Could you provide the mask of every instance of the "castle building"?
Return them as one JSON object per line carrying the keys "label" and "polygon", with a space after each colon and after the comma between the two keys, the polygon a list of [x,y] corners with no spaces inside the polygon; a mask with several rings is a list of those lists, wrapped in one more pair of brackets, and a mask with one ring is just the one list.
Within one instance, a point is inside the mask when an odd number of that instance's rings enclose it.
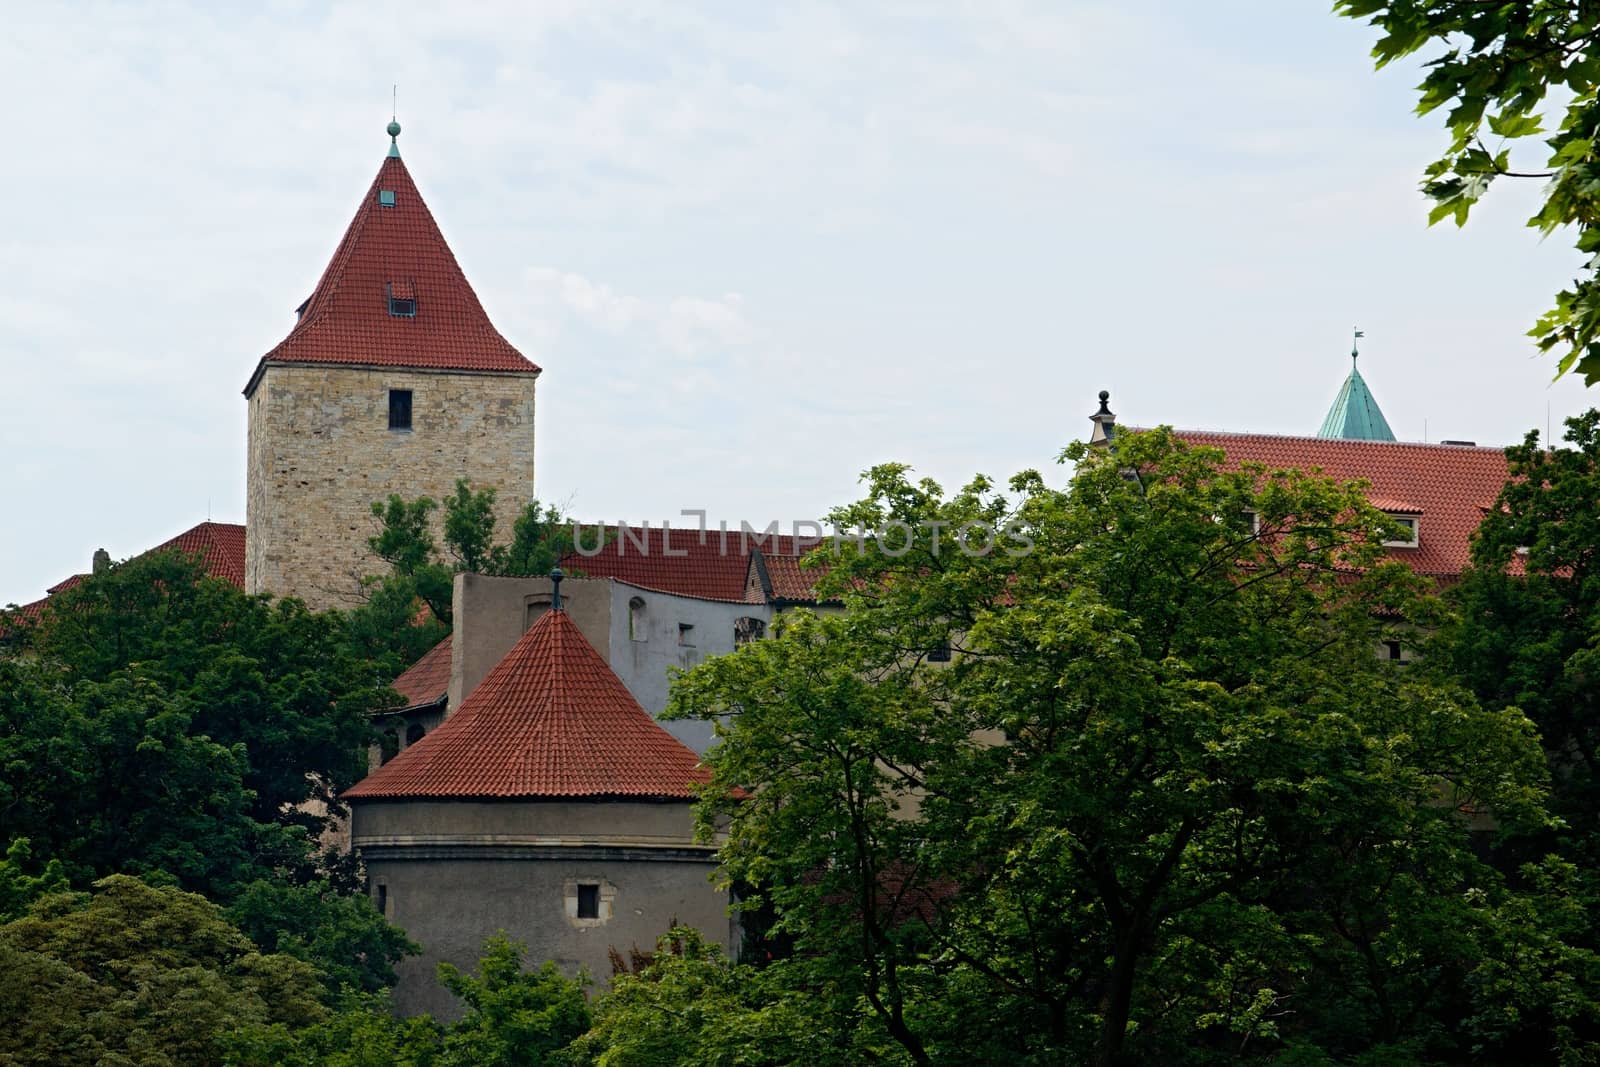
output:
{"label": "castle building", "polygon": [[365,545],[375,528],[369,507],[393,494],[442,500],[463,477],[476,489],[497,489],[497,521],[507,530],[521,506],[533,498],[535,386],[540,370],[500,335],[490,321],[399,156],[397,123],[390,123],[390,151],[311,295],[298,307],[298,320],[286,338],[260,358],[244,389],[248,410],[245,586],[247,591],[299,597],[313,608],[346,606],[359,600],[361,578],[382,570]]}
{"label": "castle building", "polygon": [[[710,778],[696,755],[653,721],[563,607],[559,579],[540,603],[532,600],[535,621],[446,719],[343,795],[351,807],[351,841],[365,863],[375,904],[424,948],[421,956],[401,962],[394,1000],[397,1010],[450,1016],[460,1009],[433,977],[439,962],[472,968],[485,938],[500,930],[527,944],[532,960],[552,959],[571,971],[583,967],[599,982],[610,977],[612,952],[648,951],[673,922],[691,925],[731,948],[736,934],[725,894],[714,887],[715,845],[694,838],[693,786]],[[590,603],[589,614],[603,612],[609,603],[603,596]]]}

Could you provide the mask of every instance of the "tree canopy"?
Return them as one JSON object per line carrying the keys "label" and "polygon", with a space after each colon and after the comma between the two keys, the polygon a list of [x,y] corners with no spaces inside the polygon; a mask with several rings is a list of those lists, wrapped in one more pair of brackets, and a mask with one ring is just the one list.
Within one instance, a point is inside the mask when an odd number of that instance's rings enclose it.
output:
{"label": "tree canopy", "polygon": [[375,598],[397,590],[426,604],[433,618],[449,627],[454,573],[461,572],[519,576],[547,574],[572,548],[571,528],[557,508],[530,500],[514,520],[509,543],[496,542],[495,489],[474,490],[463,478],[443,503],[442,525],[444,553],[433,535],[433,517],[440,503],[425,495],[408,501],[396,493],[370,507],[381,528],[367,542],[372,553],[390,565],[390,574],[371,577],[367,584],[376,588]]}
{"label": "tree canopy", "polygon": [[1428,114],[1445,107],[1448,138],[1443,154],[1425,167],[1422,190],[1433,202],[1430,223],[1448,218],[1464,226],[1472,209],[1500,179],[1536,179],[1545,182],[1541,208],[1527,223],[1546,235],[1571,226],[1576,247],[1586,258],[1579,275],[1530,330],[1541,350],[1558,355],[1558,375],[1576,369],[1590,386],[1600,379],[1600,162],[1595,149],[1600,130],[1600,39],[1600,9],[1585,0],[1522,0],[1516,3],[1475,0],[1336,0],[1337,14],[1368,21],[1383,33],[1372,50],[1378,67],[1424,51],[1430,56],[1419,92],[1418,114]]}
{"label": "tree canopy", "polygon": [[[817,1017],[835,1021],[840,1043],[884,1044],[914,1063],[1229,1062],[1248,1055],[1466,1054],[1485,1007],[1468,992],[1495,979],[1517,1012],[1536,1013],[1554,972],[1505,963],[1492,952],[1529,922],[1502,880],[1469,846],[1469,813],[1491,807],[1502,825],[1541,824],[1544,764],[1531,723],[1515,708],[1484,709],[1461,687],[1377,660],[1373,649],[1422,610],[1427,590],[1407,570],[1378,558],[1390,522],[1354,487],[1299,473],[1224,466],[1220,454],[1158,433],[1119,436],[1116,452],[1069,449],[1078,471],[1064,491],[1030,471],[1012,480],[1008,496],[982,477],[952,496],[892,465],[870,471],[866,498],[832,516],[840,526],[913,530],[909,551],[852,550],[812,557],[826,589],[846,602],[843,615],[786,617],[777,637],[696,666],[674,687],[672,714],[727,719],[707,760],[715,775],[701,811],[707,829],[726,819],[725,868],[794,945],[783,971],[816,993]],[[1005,529],[1017,551],[962,551],[952,532]]]}
{"label": "tree canopy", "polygon": [[311,613],[298,602],[248,596],[226,582],[208,577],[198,560],[164,552],[118,564],[53,597],[44,616],[0,662],[0,839],[11,847],[0,869],[0,906],[10,913],[45,886],[85,885],[112,874],[131,874],[198,892],[229,910],[229,918],[267,951],[302,960],[313,968],[315,993],[331,1000],[344,986],[372,991],[393,982],[392,963],[415,948],[371,907],[349,865],[323,853],[321,840],[336,824],[339,792],[364,775],[371,735],[369,711],[393,702],[384,670],[354,651],[338,613]]}

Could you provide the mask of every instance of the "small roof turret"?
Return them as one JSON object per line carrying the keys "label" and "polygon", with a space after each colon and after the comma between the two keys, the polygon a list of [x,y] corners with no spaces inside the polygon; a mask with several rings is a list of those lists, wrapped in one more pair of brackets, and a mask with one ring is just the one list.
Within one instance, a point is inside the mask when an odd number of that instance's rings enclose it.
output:
{"label": "small roof turret", "polygon": [[1359,355],[1357,342],[1364,334],[1356,329],[1351,352],[1352,368],[1316,435],[1321,438],[1353,439],[1391,442],[1397,440],[1356,365]]}

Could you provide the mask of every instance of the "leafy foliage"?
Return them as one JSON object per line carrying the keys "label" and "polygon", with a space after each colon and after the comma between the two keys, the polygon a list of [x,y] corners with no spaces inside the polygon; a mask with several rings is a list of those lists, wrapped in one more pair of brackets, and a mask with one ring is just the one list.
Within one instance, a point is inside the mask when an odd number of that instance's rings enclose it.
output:
{"label": "leafy foliage", "polygon": [[573,1047],[576,1055],[601,1067],[652,1067],[657,1064],[764,1065],[804,1063],[820,1067],[863,1062],[850,1048],[840,1048],[806,989],[787,986],[785,967],[758,968],[728,962],[714,945],[708,944],[691,928],[675,928],[660,939],[652,962],[637,975],[620,975],[596,1005],[594,1025]]}
{"label": "leafy foliage", "polygon": [[[548,573],[572,548],[571,531],[558,509],[535,500],[525,505],[515,520],[510,544],[495,543],[495,488],[474,491],[463,478],[445,501],[442,524],[445,548],[452,558],[446,561],[432,532],[432,516],[439,504],[427,496],[408,501],[396,494],[370,507],[381,528],[367,542],[372,552],[391,566],[391,574],[367,579],[372,600],[387,605],[406,603],[413,607],[418,600],[427,606],[431,618],[447,629],[451,621],[453,575],[458,572],[524,576]],[[442,629],[422,647],[423,652],[444,635]],[[377,630],[363,619],[358,621],[366,629]],[[380,607],[390,619],[393,609]]]}
{"label": "leafy foliage", "polygon": [[546,962],[531,971],[524,968],[525,947],[500,935],[485,941],[479,976],[467,975],[447,963],[439,967],[439,979],[467,1006],[462,1020],[445,1027],[424,1016],[408,1020],[395,1020],[384,997],[366,995],[350,998],[326,1021],[299,1030],[279,1024],[255,1024],[235,1035],[228,1062],[233,1067],[462,1067],[539,1067],[576,1062],[566,1050],[589,1026],[590,1016],[581,981],[564,978],[554,963]]}
{"label": "leafy foliage", "polygon": [[394,963],[420,950],[398,929],[385,921],[365,893],[341,893],[325,880],[297,886],[263,879],[252,882],[235,895],[224,915],[266,952],[279,953],[299,959],[315,967],[331,1002],[342,992],[377,993],[395,984]]}
{"label": "leafy foliage", "polygon": [[112,567],[57,595],[32,640],[32,656],[0,659],[0,803],[7,837],[26,836],[43,859],[61,858],[75,879],[119,872],[164,872],[183,886],[225,898],[232,886],[279,872],[309,874],[316,862],[311,843],[337,810],[336,793],[364,775],[370,709],[385,703],[388,690],[371,664],[348,652],[339,616],[311,614],[297,601],[270,602],[206,576],[196,560],[159,553]]}
{"label": "leafy foliage", "polygon": [[[1408,674],[1374,657],[1378,640],[1421,609],[1424,590],[1409,572],[1378,559],[1390,526],[1355,487],[1299,473],[1221,467],[1221,455],[1158,432],[1120,437],[1114,454],[1070,449],[1079,471],[1063,492],[1030,471],[1011,481],[1015,504],[981,477],[952,497],[890,465],[869,472],[867,498],[832,517],[839,526],[903,524],[917,533],[909,551],[816,556],[825,589],[847,602],[843,616],[788,616],[778,637],[697,666],[674,688],[673,714],[727,718],[701,814],[706,830],[727,819],[727,876],[759,887],[818,993],[819,1012],[853,1032],[882,1032],[914,1063],[1231,1062],[1244,1054],[1273,1055],[1293,1038],[1341,1056],[1412,1046],[1457,1055],[1461,984],[1473,980],[1508,893],[1472,852],[1460,810],[1492,806],[1503,823],[1541,822],[1542,759],[1530,723],[1515,709],[1484,710],[1448,681]],[[1015,551],[958,552],[949,534],[977,522],[1010,532]],[[959,654],[949,666],[929,664],[928,652],[950,645]]]}
{"label": "leafy foliage", "polygon": [[[1585,0],[1530,0],[1514,3],[1489,3],[1478,0],[1337,0],[1334,11],[1349,18],[1367,19],[1383,33],[1372,50],[1378,68],[1431,47],[1435,52],[1419,90],[1419,115],[1448,107],[1445,123],[1450,139],[1443,154],[1426,167],[1422,190],[1434,203],[1429,222],[1450,218],[1460,227],[1494,182],[1504,177],[1548,180],[1540,210],[1527,223],[1547,235],[1567,225],[1575,229],[1577,249],[1588,257],[1581,274],[1530,331],[1542,350],[1559,353],[1559,374],[1576,368],[1592,386],[1600,378],[1600,283],[1595,272],[1600,252],[1600,162],[1594,147],[1600,131],[1600,54],[1595,47],[1600,30],[1600,10]],[[1511,153],[1530,137],[1543,140],[1543,157],[1533,170],[1512,160]],[[1560,115],[1552,132],[1546,125]]]}
{"label": "leafy foliage", "polygon": [[254,1023],[301,1027],[317,1022],[324,1014],[315,997],[318,982],[309,965],[285,956],[262,954],[204,898],[169,887],[153,887],[128,876],[113,876],[96,883],[92,893],[54,893],[37,900],[26,915],[0,927],[0,1004],[6,1004],[6,1027],[0,1027],[0,1058],[8,1063],[53,1065],[123,1063],[200,1066],[221,1063],[226,1035],[236,1027]]}

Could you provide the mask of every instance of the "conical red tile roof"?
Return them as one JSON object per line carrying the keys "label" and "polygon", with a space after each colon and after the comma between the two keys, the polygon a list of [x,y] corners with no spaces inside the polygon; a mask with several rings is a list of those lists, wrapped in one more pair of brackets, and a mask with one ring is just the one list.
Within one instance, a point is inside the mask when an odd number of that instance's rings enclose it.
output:
{"label": "conical red tile roof", "polygon": [[692,785],[710,779],[693,752],[656,724],[583,636],[565,611],[550,611],[541,617],[446,721],[344,794],[348,798],[505,798],[624,797],[689,799]]}
{"label": "conical red tile roof", "polygon": [[[397,154],[386,158],[290,335],[261,359],[244,392],[250,395],[267,363],[355,364],[411,368],[536,373],[540,369],[509,344],[493,326]],[[415,316],[390,315],[389,296],[415,300]]]}

